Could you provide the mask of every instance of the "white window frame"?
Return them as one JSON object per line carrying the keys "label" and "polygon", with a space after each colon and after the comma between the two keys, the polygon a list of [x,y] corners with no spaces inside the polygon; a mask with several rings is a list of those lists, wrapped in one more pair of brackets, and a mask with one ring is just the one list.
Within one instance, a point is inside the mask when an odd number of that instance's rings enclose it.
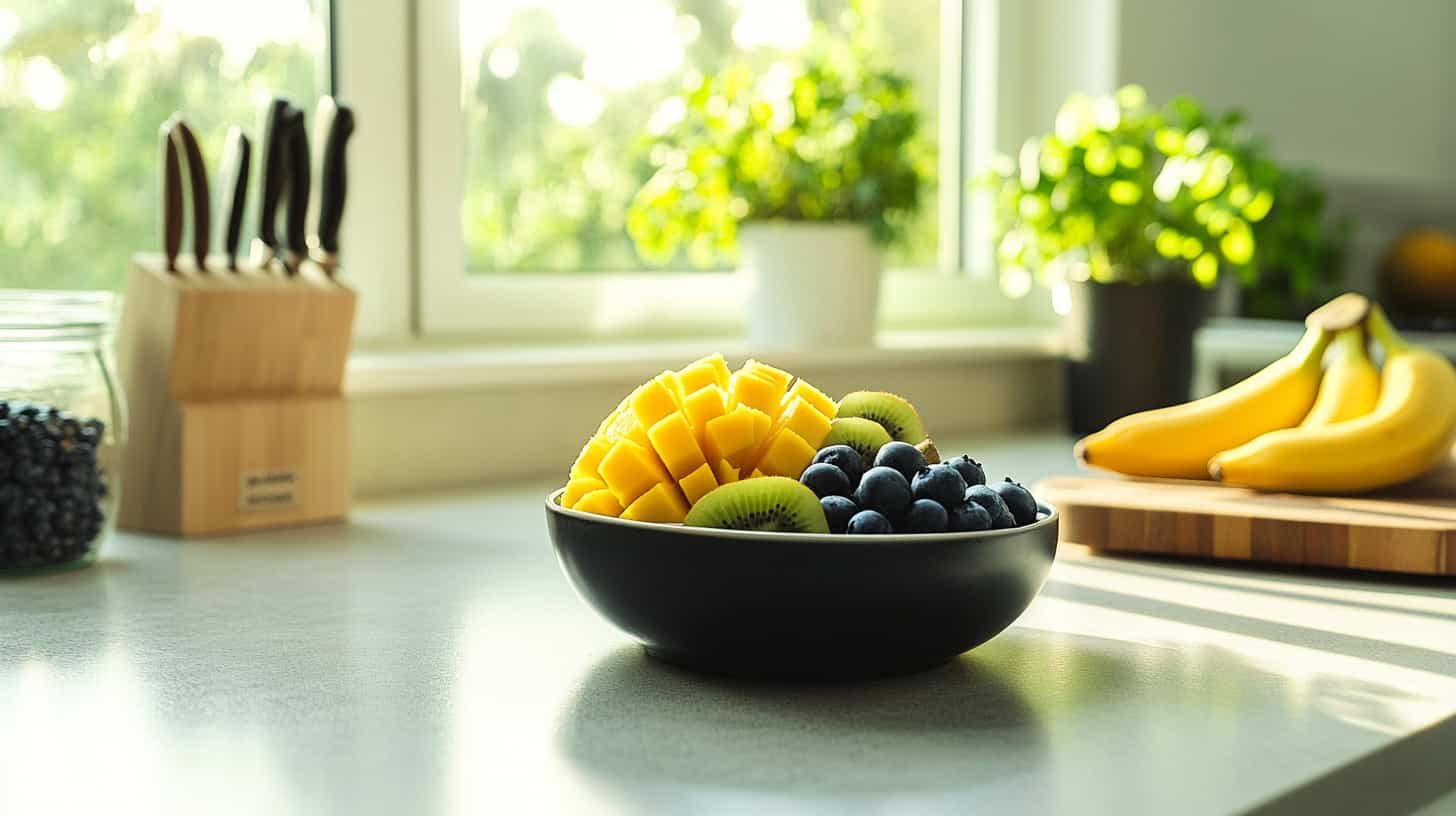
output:
{"label": "white window frame", "polygon": [[[345,278],[362,291],[358,331],[362,347],[388,347],[402,342],[503,343],[739,336],[745,289],[732,272],[620,272],[469,274],[460,222],[465,158],[457,0],[332,0],[337,93],[355,106],[360,126],[352,144],[349,213],[344,226]],[[997,151],[1011,153],[1025,136],[1044,129],[1061,98],[1070,90],[1111,90],[1118,0],[963,0],[942,3],[942,73],[940,85],[940,179],[939,224],[939,273],[888,269],[883,287],[881,329],[1041,323],[1050,319],[1041,296],[1011,302],[1001,295],[992,273],[989,196],[968,191],[965,181]],[[1033,36],[1040,46],[1033,53],[1025,47]]]}
{"label": "white window frame", "polygon": [[[464,240],[459,229],[465,158],[457,0],[419,0],[415,28],[418,191],[417,234],[428,239],[419,241],[419,327],[425,336],[453,335],[493,339],[632,338],[731,335],[740,327],[744,288],[731,272],[551,273],[468,274]],[[963,192],[973,141],[964,137],[973,108],[965,100],[964,67],[967,9],[985,0],[942,2],[942,45],[943,67],[940,84],[941,126],[941,183],[939,207],[941,232],[939,265],[944,273],[965,270],[963,223],[969,218]],[[890,270],[887,274],[884,322],[887,327],[925,317],[913,303],[907,314],[895,315],[895,306],[907,302],[906,291],[942,296],[931,304],[937,321],[944,321],[947,304],[985,303],[986,281],[950,280],[931,272]]]}

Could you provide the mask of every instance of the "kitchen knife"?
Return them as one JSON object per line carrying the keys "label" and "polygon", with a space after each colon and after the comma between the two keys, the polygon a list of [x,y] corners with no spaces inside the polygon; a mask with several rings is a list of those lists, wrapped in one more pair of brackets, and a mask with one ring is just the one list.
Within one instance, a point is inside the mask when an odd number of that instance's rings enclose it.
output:
{"label": "kitchen knife", "polygon": [[354,117],[350,107],[338,105],[332,97],[325,96],[320,100],[315,118],[315,132],[313,160],[318,174],[317,193],[310,204],[310,220],[316,230],[310,237],[310,247],[315,253],[315,259],[327,275],[332,276],[337,265],[339,248],[339,232],[347,191],[346,150],[347,143],[354,129]]}
{"label": "kitchen knife", "polygon": [[161,205],[162,240],[165,269],[176,274],[176,261],[181,245],[183,196],[178,148],[173,138],[174,120],[168,119],[158,130],[162,150]]}
{"label": "kitchen knife", "polygon": [[222,248],[226,254],[229,270],[237,272],[237,254],[244,210],[246,203],[250,171],[251,142],[239,127],[231,127],[227,133],[221,163],[221,179],[220,196],[222,228]]}
{"label": "kitchen knife", "polygon": [[185,158],[192,215],[193,237],[193,252],[198,273],[207,272],[206,261],[210,243],[211,224],[210,213],[210,195],[205,163],[197,140],[191,128],[181,119],[180,114],[174,114],[172,136]]}
{"label": "kitchen knife", "polygon": [[278,255],[279,246],[276,230],[276,212],[286,184],[286,150],[280,140],[285,134],[284,127],[287,113],[291,106],[284,98],[273,98],[262,111],[259,128],[260,203],[257,236],[253,244],[252,263],[262,271]]}
{"label": "kitchen knife", "polygon": [[308,252],[306,230],[311,184],[309,141],[302,110],[290,107],[287,128],[287,196],[285,217],[284,258],[287,275],[296,275]]}

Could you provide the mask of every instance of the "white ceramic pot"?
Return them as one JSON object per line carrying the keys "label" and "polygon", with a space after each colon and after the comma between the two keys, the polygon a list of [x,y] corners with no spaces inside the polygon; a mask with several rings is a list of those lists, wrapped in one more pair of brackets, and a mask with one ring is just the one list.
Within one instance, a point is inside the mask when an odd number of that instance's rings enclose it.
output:
{"label": "white ceramic pot", "polygon": [[882,268],[881,254],[863,225],[842,222],[824,223],[771,221],[746,223],[739,231],[740,273],[746,278],[748,297],[745,320],[749,345],[752,349],[799,350],[828,346],[867,347],[873,345]]}

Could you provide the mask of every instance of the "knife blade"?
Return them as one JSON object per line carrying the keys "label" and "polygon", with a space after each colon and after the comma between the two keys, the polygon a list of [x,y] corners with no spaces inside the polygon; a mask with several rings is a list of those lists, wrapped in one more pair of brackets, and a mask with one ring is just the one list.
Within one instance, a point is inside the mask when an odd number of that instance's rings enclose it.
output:
{"label": "knife blade", "polygon": [[321,268],[331,277],[337,265],[339,248],[339,233],[347,192],[346,146],[354,128],[353,109],[339,104],[331,97],[325,96],[320,101],[315,120],[314,162],[318,171],[317,193],[310,208],[310,218],[315,231],[310,237],[310,245]]}
{"label": "knife blade", "polygon": [[186,172],[191,201],[193,236],[193,252],[198,273],[205,273],[211,233],[210,204],[210,195],[205,162],[195,135],[179,115],[175,113],[172,134],[186,160]]}
{"label": "knife blade", "polygon": [[290,276],[297,275],[301,264],[307,257],[308,250],[306,228],[311,186],[310,147],[302,110],[290,107],[287,129],[287,194],[284,243],[285,247],[284,259],[286,271]]}
{"label": "knife blade", "polygon": [[258,133],[259,142],[260,194],[257,235],[253,245],[252,261],[261,271],[278,255],[279,245],[276,229],[276,212],[286,184],[285,166],[286,152],[280,138],[285,135],[284,128],[286,115],[291,106],[286,99],[274,97],[262,110]]}
{"label": "knife blade", "polygon": [[227,133],[221,163],[221,184],[220,193],[223,231],[222,238],[222,248],[227,255],[228,270],[237,271],[237,252],[240,238],[243,215],[247,198],[251,159],[251,142],[239,127],[231,127]]}
{"label": "knife blade", "polygon": [[160,196],[163,253],[165,269],[173,274],[177,274],[176,259],[181,250],[183,198],[180,163],[177,146],[173,138],[174,120],[168,118],[159,129],[159,136],[162,153],[162,170]]}

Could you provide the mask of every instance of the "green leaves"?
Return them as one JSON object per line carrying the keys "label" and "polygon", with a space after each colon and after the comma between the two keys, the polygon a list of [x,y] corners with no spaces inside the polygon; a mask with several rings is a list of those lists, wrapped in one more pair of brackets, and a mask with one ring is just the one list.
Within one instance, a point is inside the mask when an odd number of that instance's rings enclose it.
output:
{"label": "green leaves", "polygon": [[1006,160],[993,172],[992,183],[997,187],[998,251],[1006,290],[1022,291],[1027,268],[1036,271],[1044,282],[1056,283],[1066,278],[1139,281],[1171,276],[1189,276],[1206,287],[1215,285],[1222,270],[1237,271],[1243,278],[1255,278],[1262,262],[1278,257],[1300,280],[1314,264],[1308,257],[1322,232],[1319,223],[1321,205],[1299,207],[1299,200],[1280,208],[1291,176],[1263,155],[1263,147],[1245,134],[1243,113],[1236,111],[1214,118],[1194,99],[1179,96],[1160,108],[1149,106],[1144,89],[1131,84],[1104,98],[1072,95],[1057,114],[1052,132],[1027,141],[1014,164]]}
{"label": "green leaves", "polygon": [[[920,114],[908,79],[887,68],[856,38],[834,38],[820,27],[802,59],[779,63],[758,75],[740,65],[708,77],[681,97],[687,113],[644,148],[654,172],[632,200],[627,222],[629,234],[643,258],[655,263],[687,250],[695,264],[732,246],[738,223],[752,218],[866,223],[875,239],[885,244],[898,237],[907,218],[918,209],[922,187],[934,164],[933,151],[919,138]],[[688,154],[690,177],[673,168],[671,156]]]}

